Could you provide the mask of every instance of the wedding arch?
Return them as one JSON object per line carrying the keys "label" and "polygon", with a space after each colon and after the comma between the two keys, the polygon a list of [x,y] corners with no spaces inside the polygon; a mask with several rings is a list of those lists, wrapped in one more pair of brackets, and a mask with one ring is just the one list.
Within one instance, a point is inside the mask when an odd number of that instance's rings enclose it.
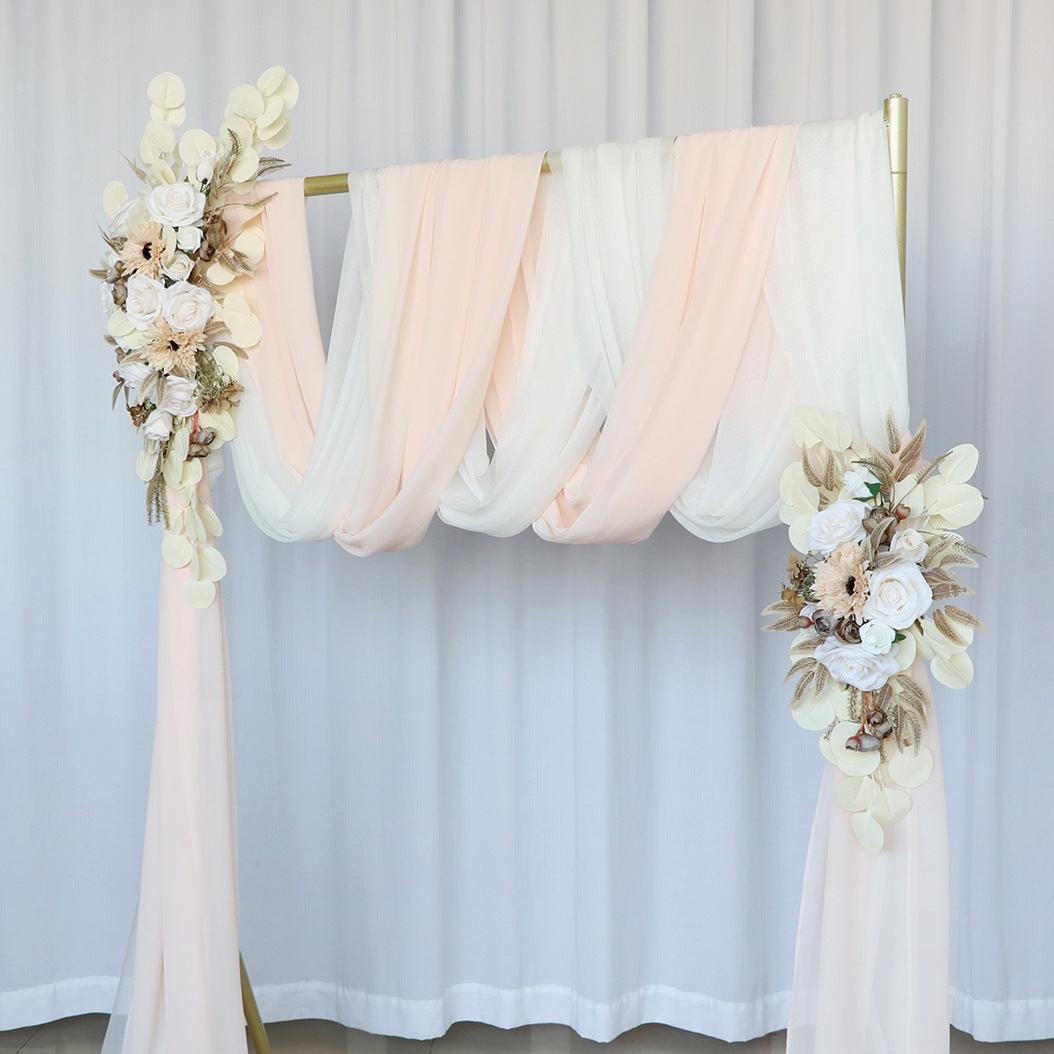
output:
{"label": "wedding arch", "polygon": [[[908,434],[903,322],[908,100],[892,94],[880,113],[849,120],[722,133],[274,181],[299,88],[287,70],[275,66],[231,93],[220,134],[174,131],[185,115],[185,88],[173,73],[150,82],[151,116],[133,166],[146,191],[132,198],[115,182],[106,189],[108,258],[95,274],[106,284],[117,388],[144,443],[137,460],[151,518],[164,523],[157,717],[135,945],[104,1051],[244,1050],[243,1013],[257,1054],[270,1049],[243,962],[239,967],[230,690],[219,580],[227,573],[208,478],[228,445],[245,505],[263,531],[281,541],[330,538],[359,557],[418,544],[436,514],[453,526],[503,537],[528,529],[556,544],[645,540],[668,512],[700,539],[731,540],[784,520],[797,551],[769,628],[793,630],[794,716],[820,736],[826,767],[806,865],[791,1011],[790,1051],[947,1049],[947,862],[943,791],[922,658],[945,684],[967,683],[973,616],[931,604],[966,592],[948,568],[974,561],[958,530],[979,514],[981,498],[968,483],[977,452],[965,446],[923,462],[924,426]],[[349,192],[353,223],[328,355],[321,344],[308,252],[304,197]],[[852,936],[837,920],[858,918]]]}

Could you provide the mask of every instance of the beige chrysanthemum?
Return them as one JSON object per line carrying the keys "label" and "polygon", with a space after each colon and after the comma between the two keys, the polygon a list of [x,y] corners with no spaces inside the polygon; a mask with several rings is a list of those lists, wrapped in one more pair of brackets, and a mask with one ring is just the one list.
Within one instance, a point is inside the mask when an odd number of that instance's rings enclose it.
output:
{"label": "beige chrysanthemum", "polygon": [[160,271],[163,250],[162,231],[157,223],[148,221],[137,224],[129,230],[120,253],[123,275],[137,273],[156,278]]}
{"label": "beige chrysanthemum", "polygon": [[194,376],[196,367],[196,353],[204,348],[205,343],[203,331],[185,332],[173,331],[165,322],[160,322],[156,329],[156,337],[142,350],[146,360],[157,369],[170,373],[189,378]]}
{"label": "beige chrysanthemum", "polygon": [[856,543],[842,543],[816,569],[812,590],[817,602],[822,610],[836,617],[859,616],[868,597],[868,574],[862,550]]}

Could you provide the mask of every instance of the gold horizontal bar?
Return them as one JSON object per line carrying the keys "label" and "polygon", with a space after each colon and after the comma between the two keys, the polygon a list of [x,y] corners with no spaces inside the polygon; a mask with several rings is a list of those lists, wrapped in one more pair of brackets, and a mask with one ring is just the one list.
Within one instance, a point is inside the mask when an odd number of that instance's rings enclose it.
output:
{"label": "gold horizontal bar", "polygon": [[305,197],[343,193],[347,193],[349,189],[348,178],[348,172],[307,177],[303,180]]}

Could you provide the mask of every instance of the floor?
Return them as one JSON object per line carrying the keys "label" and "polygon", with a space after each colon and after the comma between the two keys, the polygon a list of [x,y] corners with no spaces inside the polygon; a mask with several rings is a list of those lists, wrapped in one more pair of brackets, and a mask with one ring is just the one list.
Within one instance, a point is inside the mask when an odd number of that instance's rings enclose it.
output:
{"label": "floor", "polygon": [[[375,1036],[346,1029],[327,1021],[283,1022],[268,1026],[274,1054],[428,1054],[565,1054],[601,1049],[604,1045],[581,1039],[564,1026],[540,1025],[506,1031],[470,1022],[455,1024],[443,1037],[429,1041],[413,1041]],[[744,1044],[729,1044],[663,1026],[645,1025],[621,1036],[606,1047],[625,1054],[721,1054],[726,1051],[741,1054],[782,1054],[786,1046],[782,1032]],[[0,1032],[0,1054],[98,1054],[108,1020],[102,1015],[87,1015],[11,1032]],[[1054,1054],[1054,1040],[1009,1044],[981,1044],[964,1034],[952,1030],[951,1054]]]}

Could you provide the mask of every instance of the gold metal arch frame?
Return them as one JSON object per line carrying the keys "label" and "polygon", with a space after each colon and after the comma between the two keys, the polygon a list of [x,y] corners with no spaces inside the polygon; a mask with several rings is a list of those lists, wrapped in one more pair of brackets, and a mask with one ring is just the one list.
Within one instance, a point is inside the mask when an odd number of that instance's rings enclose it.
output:
{"label": "gold metal arch frame", "polygon": [[[888,137],[895,224],[902,292],[902,299],[906,293],[906,229],[908,98],[894,92],[884,100],[883,111]],[[241,984],[243,1007],[250,1038],[256,1054],[271,1054],[271,1049],[243,960],[240,960]],[[304,193],[307,197],[348,192],[348,172],[307,177],[304,181]],[[550,171],[548,151],[542,161],[542,171]]]}

